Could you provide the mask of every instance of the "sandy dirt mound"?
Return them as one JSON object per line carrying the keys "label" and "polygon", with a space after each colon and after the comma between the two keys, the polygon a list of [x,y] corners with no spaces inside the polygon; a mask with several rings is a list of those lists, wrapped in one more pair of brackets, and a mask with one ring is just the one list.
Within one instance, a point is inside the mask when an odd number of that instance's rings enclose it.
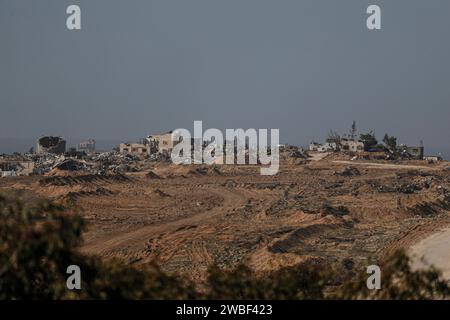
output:
{"label": "sandy dirt mound", "polygon": [[116,257],[137,265],[144,265],[157,258],[165,271],[185,274],[194,279],[202,280],[208,267],[212,264],[225,268],[231,268],[246,262],[254,269],[262,272],[309,261],[365,263],[374,257],[381,257],[396,248],[407,248],[430,234],[438,226],[449,224],[449,204],[450,177],[448,171],[436,166],[416,163],[396,164],[392,163],[342,160],[328,156],[324,159],[309,160],[304,164],[282,164],[279,173],[273,176],[262,176],[258,166],[242,166],[220,165],[213,166],[175,165],[164,163],[146,163],[145,170],[130,173],[101,175],[78,172],[54,172],[52,176],[24,177],[0,180],[0,190],[22,192],[30,197],[39,196],[70,200],[80,211],[89,225],[80,251],[108,258]]}

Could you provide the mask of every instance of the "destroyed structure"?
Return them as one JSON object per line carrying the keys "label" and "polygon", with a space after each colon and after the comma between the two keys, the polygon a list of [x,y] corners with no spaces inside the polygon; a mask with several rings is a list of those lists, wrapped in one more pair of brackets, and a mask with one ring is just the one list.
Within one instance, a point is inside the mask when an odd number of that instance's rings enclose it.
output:
{"label": "destroyed structure", "polygon": [[119,146],[119,152],[122,154],[128,154],[137,156],[142,155],[149,155],[150,153],[150,149],[149,145],[140,143],[121,143]]}
{"label": "destroyed structure", "polygon": [[37,154],[43,154],[47,153],[56,154],[63,154],[66,150],[66,141],[60,137],[48,136],[44,136],[40,138],[39,138],[37,142],[37,146],[36,151]]}
{"label": "destroyed structure", "polygon": [[363,142],[359,140],[342,138],[340,141],[340,146],[343,151],[358,152],[363,152],[364,150],[364,144]]}
{"label": "destroyed structure", "polygon": [[0,159],[0,176],[2,177],[17,176],[27,176],[33,173],[34,167],[34,162],[23,159],[9,160]]}
{"label": "destroyed structure", "polygon": [[95,152],[96,141],[93,139],[88,139],[90,140],[83,141],[79,143],[77,148],[78,150],[79,151],[89,153]]}
{"label": "destroyed structure", "polygon": [[[356,139],[353,133],[353,137],[340,137],[337,133],[327,139],[327,142],[323,144],[312,141],[309,146],[309,151],[314,152],[319,152],[323,153],[328,152],[340,152],[363,153],[367,152],[372,154],[381,153],[385,159],[394,159],[398,158],[416,160],[425,160],[424,152],[424,148],[422,144],[419,146],[396,145],[396,138],[392,136],[394,142],[393,145],[388,143],[384,145],[378,143],[373,133],[360,136],[372,137],[369,141],[364,141],[360,139]],[[431,161],[439,161],[439,158],[432,158]]]}
{"label": "destroyed structure", "polygon": [[401,145],[398,149],[401,154],[405,154],[409,156],[411,158],[419,160],[423,160],[424,158],[424,147],[422,146],[417,147]]}
{"label": "destroyed structure", "polygon": [[430,155],[428,156],[424,156],[424,160],[430,162],[438,162],[443,160],[442,156],[438,155]]}
{"label": "destroyed structure", "polygon": [[321,152],[337,151],[338,149],[338,147],[336,143],[330,143],[328,142],[324,144],[322,144],[315,142],[311,142],[309,149],[310,151]]}
{"label": "destroyed structure", "polygon": [[119,152],[122,154],[128,154],[136,156],[147,155],[160,155],[169,156],[171,153],[175,144],[172,140],[172,131],[163,134],[151,135],[143,139],[141,143],[129,143],[131,142],[123,143],[119,144]]}
{"label": "destroyed structure", "polygon": [[325,144],[321,144],[316,142],[311,142],[309,149],[310,151],[321,152],[335,152],[339,151],[360,152],[364,152],[364,143],[360,140],[344,138],[340,138],[339,142],[326,142]]}
{"label": "destroyed structure", "polygon": [[[155,161],[171,163],[171,152],[178,141],[172,141],[172,131],[161,134],[149,135],[138,143],[121,143],[115,150],[100,153],[95,151],[96,140],[91,139],[80,142],[76,148],[71,148],[66,152],[66,142],[62,137],[44,136],[38,139],[36,153],[31,152],[23,154],[17,153],[11,155],[0,155],[0,177],[10,177],[32,175],[48,175],[59,174],[63,171],[80,171],[92,174],[114,174],[146,170],[154,166]],[[325,153],[330,152],[352,154],[352,160],[360,159],[370,159],[393,160],[399,159],[424,160],[430,163],[442,161],[442,157],[438,155],[425,156],[422,143],[417,147],[402,145],[391,145],[384,141],[384,145],[378,143],[373,133],[361,135],[361,139],[355,138],[355,134],[341,138],[338,134],[330,135],[324,144],[312,142],[309,147],[309,152]],[[217,144],[212,141],[197,141],[191,138],[191,154],[195,156],[195,145],[202,144],[202,151],[207,145],[211,144],[215,146],[215,150],[220,149],[226,154],[233,153],[237,157],[242,156],[247,160],[249,147],[248,141],[240,145],[235,137],[234,141],[227,141],[223,144]],[[280,158],[285,163],[298,165],[307,163],[311,155],[299,146],[279,145]],[[356,174],[354,170],[347,170],[343,172],[336,172],[336,175]],[[222,163],[219,157],[215,164]]]}
{"label": "destroyed structure", "polygon": [[174,146],[174,142],[172,140],[172,131],[169,131],[169,132],[162,134],[153,135],[149,135],[145,140],[148,145],[149,145],[151,154],[161,153],[162,154],[169,154],[171,153]]}

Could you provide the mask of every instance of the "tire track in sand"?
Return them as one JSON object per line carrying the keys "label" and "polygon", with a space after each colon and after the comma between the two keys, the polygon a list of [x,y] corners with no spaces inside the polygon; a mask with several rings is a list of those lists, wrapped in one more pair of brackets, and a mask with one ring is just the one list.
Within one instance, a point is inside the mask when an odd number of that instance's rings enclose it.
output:
{"label": "tire track in sand", "polygon": [[218,187],[213,190],[207,190],[209,192],[222,197],[224,199],[221,205],[210,210],[206,211],[181,219],[159,225],[146,226],[129,232],[116,235],[112,235],[101,238],[94,241],[85,243],[81,248],[81,252],[88,254],[94,254],[101,255],[111,251],[125,247],[129,249],[138,249],[144,247],[146,240],[151,237],[163,233],[172,232],[182,227],[193,225],[199,225],[206,224],[210,221],[234,208],[244,205],[247,200],[247,196],[240,190]]}

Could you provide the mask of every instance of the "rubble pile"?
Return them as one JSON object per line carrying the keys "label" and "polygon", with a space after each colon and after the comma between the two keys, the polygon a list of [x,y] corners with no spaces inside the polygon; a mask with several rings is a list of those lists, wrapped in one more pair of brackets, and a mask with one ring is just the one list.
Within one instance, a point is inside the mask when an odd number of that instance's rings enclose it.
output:
{"label": "rubble pile", "polygon": [[435,201],[421,202],[408,209],[412,212],[412,213],[422,217],[432,216],[438,214],[443,210],[450,210],[450,196],[448,195],[444,195],[446,196],[440,197]]}
{"label": "rubble pile", "polygon": [[100,173],[104,174],[110,172],[114,173],[133,172],[137,171],[137,164],[140,159],[138,156],[127,154],[122,154],[115,152],[105,152],[100,154],[93,157],[92,159],[96,164],[97,169]]}
{"label": "rubble pile", "polygon": [[201,166],[195,167],[187,172],[190,174],[195,176],[198,175],[202,176],[207,175],[221,175],[220,169],[215,165],[211,166]]}
{"label": "rubble pile", "polygon": [[34,164],[33,174],[38,175],[43,175],[48,173],[55,169],[63,171],[88,171],[92,170],[93,164],[89,163],[85,160],[81,160],[73,158],[68,158],[65,156],[48,153],[41,155],[31,155],[30,157]]}
{"label": "rubble pile", "polygon": [[419,171],[410,171],[404,172],[400,172],[396,173],[394,181],[388,184],[383,184],[378,181],[369,181],[368,183],[371,188],[378,192],[383,193],[395,193],[412,194],[426,189],[435,188],[438,193],[441,193],[442,187],[438,184],[443,182],[442,177],[425,172]]}
{"label": "rubble pile", "polygon": [[116,174],[128,172],[134,172],[141,171],[142,164],[147,161],[155,161],[161,158],[155,157],[142,158],[138,156],[127,154],[121,154],[114,151],[95,154],[85,154],[82,156],[71,157],[67,155],[44,154],[42,155],[32,155],[31,157],[35,164],[35,169],[33,173],[40,175],[46,174],[55,169],[66,171],[83,171],[92,174]]}
{"label": "rubble pile", "polygon": [[76,171],[87,170],[88,166],[88,165],[85,161],[81,161],[73,159],[64,159],[64,160],[60,162],[55,164],[53,168],[57,168],[57,169],[65,171]]}
{"label": "rubble pile", "polygon": [[288,146],[281,146],[279,150],[280,160],[282,163],[291,164],[303,164],[307,163],[308,155],[304,149],[300,147],[287,145]]}
{"label": "rubble pile", "polygon": [[402,184],[396,188],[396,191],[400,193],[408,194],[412,194],[416,192],[416,191],[420,191],[423,189],[421,185],[417,183],[411,183],[409,184]]}
{"label": "rubble pile", "polygon": [[299,158],[306,159],[309,157],[308,156],[303,148],[289,145],[287,146],[280,147],[280,154],[284,153],[287,154],[288,157],[295,158]]}
{"label": "rubble pile", "polygon": [[340,171],[336,171],[335,174],[335,175],[344,176],[358,176],[361,174],[359,170],[355,167],[347,166],[349,167],[347,167]]}
{"label": "rubble pile", "polygon": [[[46,152],[31,154],[0,155],[0,170],[6,177],[6,173],[10,173],[10,176],[23,175],[55,175],[66,172],[79,172],[83,174],[100,174],[104,175],[113,174],[121,174],[129,172],[138,172],[152,170],[154,166],[155,162],[171,162],[170,155],[161,153],[149,155],[141,155],[123,154],[116,151],[112,151],[99,153],[90,153],[70,151],[60,154]],[[209,169],[208,173],[220,174],[218,168]],[[156,176],[148,176],[151,178],[156,178]],[[26,163],[26,171],[23,164]],[[201,172],[196,173],[201,175]]]}
{"label": "rubble pile", "polygon": [[55,166],[56,165],[64,161],[65,157],[61,155],[51,154],[53,153],[46,153],[48,154],[36,155],[30,155],[31,160],[35,162],[35,167],[32,174],[41,175],[45,174],[52,170]]}

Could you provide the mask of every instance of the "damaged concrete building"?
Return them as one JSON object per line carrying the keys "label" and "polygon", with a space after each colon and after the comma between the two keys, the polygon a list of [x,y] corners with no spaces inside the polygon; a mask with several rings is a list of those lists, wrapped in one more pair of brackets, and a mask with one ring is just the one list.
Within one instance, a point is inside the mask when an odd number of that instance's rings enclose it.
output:
{"label": "damaged concrete building", "polygon": [[163,155],[167,156],[170,155],[175,144],[172,140],[172,131],[162,134],[150,135],[148,136],[138,143],[129,143],[131,142],[123,143],[119,144],[119,152],[122,154],[127,154],[139,156],[140,155]]}
{"label": "damaged concrete building", "polygon": [[37,142],[37,146],[36,151],[37,154],[43,154],[47,153],[58,154],[63,154],[66,150],[66,142],[63,138],[54,136],[44,136],[40,138],[39,138]]}
{"label": "damaged concrete building", "polygon": [[364,144],[363,142],[359,140],[351,139],[341,138],[340,142],[341,148],[343,151],[358,152],[363,152],[364,150]]}
{"label": "damaged concrete building", "polygon": [[310,151],[321,152],[343,151],[356,152],[364,152],[364,144],[362,141],[354,139],[341,138],[338,143],[334,142],[326,142],[325,144],[321,144],[316,142],[311,142],[309,149]]}
{"label": "damaged concrete building", "polygon": [[309,151],[312,151],[317,152],[318,150],[322,145],[320,143],[312,141],[309,146]]}
{"label": "damaged concrete building", "polygon": [[310,151],[323,152],[335,151],[338,150],[338,147],[336,143],[332,142],[328,142],[324,144],[322,144],[315,142],[311,142],[309,149]]}
{"label": "damaged concrete building", "polygon": [[35,166],[33,161],[0,161],[0,176],[2,177],[13,176],[27,176],[32,174]]}
{"label": "damaged concrete building", "polygon": [[150,148],[150,153],[153,154],[159,153],[164,154],[170,154],[175,144],[172,140],[172,131],[169,131],[169,132],[161,134],[154,135],[150,135],[145,139]]}
{"label": "damaged concrete building", "polygon": [[428,155],[423,157],[424,160],[430,162],[438,162],[443,160],[443,159],[441,155]]}
{"label": "damaged concrete building", "polygon": [[418,160],[422,160],[424,157],[424,147],[422,146],[417,147],[411,146],[413,147],[408,147],[406,148],[406,152],[416,159]]}
{"label": "damaged concrete building", "polygon": [[96,141],[93,139],[88,139],[90,140],[86,140],[79,143],[76,150],[84,152],[89,153],[95,152],[96,146]]}
{"label": "damaged concrete building", "polygon": [[423,160],[424,158],[424,148],[421,144],[421,146],[412,146],[400,145],[397,149],[403,157],[410,158],[418,160]]}
{"label": "damaged concrete building", "polygon": [[121,143],[119,146],[119,152],[122,154],[127,154],[140,156],[138,155],[148,155],[150,154],[150,150],[149,145],[140,143]]}

